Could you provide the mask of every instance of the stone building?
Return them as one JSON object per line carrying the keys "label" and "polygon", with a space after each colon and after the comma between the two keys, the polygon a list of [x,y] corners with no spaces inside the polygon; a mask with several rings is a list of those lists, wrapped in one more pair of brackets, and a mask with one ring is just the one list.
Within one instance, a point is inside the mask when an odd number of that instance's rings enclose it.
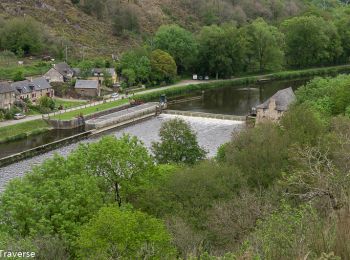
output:
{"label": "stone building", "polygon": [[95,97],[100,95],[100,86],[98,80],[77,80],[75,86],[75,91],[82,96]]}
{"label": "stone building", "polygon": [[74,71],[67,63],[63,62],[57,64],[46,73],[45,72],[44,76],[50,83],[53,82],[66,82],[72,79],[74,75]]}
{"label": "stone building", "polygon": [[7,82],[0,82],[0,108],[3,109],[10,109],[13,104],[14,104],[15,100],[15,91],[13,87]]}
{"label": "stone building", "polygon": [[26,80],[12,83],[11,85],[14,90],[15,90],[16,98],[19,99],[23,100],[28,99],[35,103],[39,98],[43,96],[47,96],[53,98],[54,96],[54,91],[52,87],[47,80],[43,77],[40,77],[29,80]]}
{"label": "stone building", "polygon": [[276,122],[281,118],[284,112],[288,110],[289,105],[294,102],[296,98],[294,93],[291,87],[279,91],[276,93],[270,98],[262,104],[257,106],[256,109],[257,114],[256,119],[256,123],[260,123],[265,121],[268,120]]}

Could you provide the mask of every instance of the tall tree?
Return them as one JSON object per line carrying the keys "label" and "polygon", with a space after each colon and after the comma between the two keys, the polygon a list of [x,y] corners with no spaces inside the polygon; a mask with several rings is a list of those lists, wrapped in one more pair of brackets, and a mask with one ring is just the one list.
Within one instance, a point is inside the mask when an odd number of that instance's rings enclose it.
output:
{"label": "tall tree", "polygon": [[301,17],[297,17],[287,20],[282,23],[281,30],[285,33],[286,45],[286,53],[287,61],[290,66],[301,68],[302,67],[334,63],[342,53],[342,49],[339,35],[333,23],[329,21],[325,21],[323,18],[314,16],[303,16]]}
{"label": "tall tree", "polygon": [[177,74],[177,70],[176,63],[172,56],[166,52],[158,49],[151,53],[151,60],[152,74],[152,78],[158,82],[164,82],[169,83],[173,82]]}
{"label": "tall tree", "polygon": [[257,63],[260,71],[267,70],[277,69],[282,67],[284,55],[282,48],[283,48],[283,34],[279,32],[277,28],[273,26],[268,25],[262,18],[258,18],[245,28],[246,36],[248,40],[247,53],[248,51],[250,58],[251,56],[250,62]]}
{"label": "tall tree", "polygon": [[160,49],[169,53],[175,60],[178,67],[179,72],[183,72],[188,70],[192,64],[196,55],[197,49],[196,42],[191,32],[184,29],[177,25],[165,25],[160,27],[155,35],[154,40],[154,45],[156,49]]}
{"label": "tall tree", "polygon": [[220,26],[215,25],[203,27],[198,36],[199,49],[198,60],[199,72],[217,76],[215,78],[232,76],[232,74],[241,70],[243,66],[243,60],[245,53],[246,43],[244,39],[237,28],[231,25],[227,24]]}

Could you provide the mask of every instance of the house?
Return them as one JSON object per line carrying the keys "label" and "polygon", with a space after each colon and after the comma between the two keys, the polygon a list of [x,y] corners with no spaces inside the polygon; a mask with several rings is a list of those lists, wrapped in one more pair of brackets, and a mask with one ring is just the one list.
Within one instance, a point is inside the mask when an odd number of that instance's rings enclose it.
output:
{"label": "house", "polygon": [[44,76],[50,83],[53,82],[66,82],[70,80],[74,77],[74,71],[67,63],[63,62],[61,63],[55,64],[48,72],[44,74]]}
{"label": "house", "polygon": [[276,122],[277,121],[281,118],[284,112],[288,110],[289,105],[294,102],[296,98],[294,93],[291,87],[279,91],[276,93],[270,98],[262,104],[257,106],[256,109],[257,114],[256,119],[256,123],[260,123],[269,120]]}
{"label": "house", "polygon": [[14,104],[15,100],[15,91],[13,87],[7,82],[0,82],[0,108],[3,109],[10,109],[13,104]]}
{"label": "house", "polygon": [[87,96],[92,97],[99,96],[100,94],[100,85],[98,81],[99,80],[77,80],[75,86],[75,88],[76,92],[82,96]]}
{"label": "house", "polygon": [[27,99],[31,100],[34,103],[41,97],[43,96],[54,97],[54,91],[48,81],[43,77],[40,77],[29,80],[26,80],[12,83],[12,87],[16,92],[16,98],[24,100]]}
{"label": "house", "polygon": [[117,75],[114,68],[93,68],[91,71],[91,76],[88,78],[91,80],[98,80],[100,85],[102,85],[104,79],[105,73],[107,73],[111,76],[112,82],[112,84],[115,84],[117,81]]}

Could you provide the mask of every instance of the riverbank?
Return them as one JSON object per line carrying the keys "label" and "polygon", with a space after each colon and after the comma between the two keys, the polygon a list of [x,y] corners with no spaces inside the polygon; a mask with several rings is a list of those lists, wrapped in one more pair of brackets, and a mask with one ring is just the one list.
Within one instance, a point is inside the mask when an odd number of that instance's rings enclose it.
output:
{"label": "riverbank", "polygon": [[20,123],[14,125],[2,127],[0,129],[0,144],[22,139],[45,132],[50,130],[51,128],[48,123],[43,120],[39,119],[37,120],[36,120]]}

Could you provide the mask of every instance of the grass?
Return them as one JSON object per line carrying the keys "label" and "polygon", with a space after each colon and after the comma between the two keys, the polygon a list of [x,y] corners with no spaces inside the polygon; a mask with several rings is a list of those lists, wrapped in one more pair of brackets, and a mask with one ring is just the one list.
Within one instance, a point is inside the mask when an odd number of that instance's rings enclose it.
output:
{"label": "grass", "polygon": [[62,105],[64,109],[66,109],[83,105],[87,103],[87,101],[79,100],[66,100],[58,98],[54,98],[54,100],[57,108],[58,107]]}
{"label": "grass", "polygon": [[22,75],[25,77],[31,76],[42,75],[46,73],[50,68],[52,66],[48,63],[44,62],[39,62],[28,65],[24,65],[22,66],[17,65],[7,66],[0,67],[0,80],[12,80],[14,77],[18,72],[22,72]]}
{"label": "grass", "polygon": [[122,100],[118,100],[91,107],[88,107],[68,112],[56,115],[57,116],[52,117],[52,119],[66,120],[70,120],[80,115],[82,115],[86,116],[98,112],[106,110],[119,106],[123,105],[128,103],[130,101],[127,99],[120,99]]}
{"label": "grass", "polygon": [[25,138],[28,136],[33,135],[47,131],[48,131],[49,127],[49,125],[44,120],[38,119],[40,120],[36,120],[20,123],[13,125],[2,127],[0,127],[0,137],[1,135],[0,143],[2,143],[21,139]]}

